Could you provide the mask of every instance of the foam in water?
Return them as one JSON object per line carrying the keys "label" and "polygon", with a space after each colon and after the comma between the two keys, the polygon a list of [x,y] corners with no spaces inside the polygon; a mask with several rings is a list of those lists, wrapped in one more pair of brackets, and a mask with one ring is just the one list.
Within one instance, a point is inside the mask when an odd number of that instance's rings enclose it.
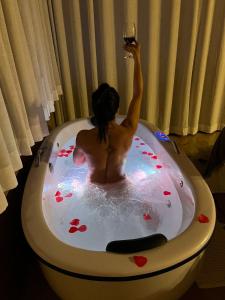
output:
{"label": "foam in water", "polygon": [[160,158],[152,150],[140,137],[134,137],[132,145],[124,165],[124,169],[127,179],[118,183],[103,185],[99,186],[94,184],[86,183],[87,172],[88,172],[87,164],[77,168],[73,163],[71,147],[74,143],[74,139],[69,140],[59,154],[54,167],[53,180],[45,183],[43,202],[43,210],[46,222],[51,230],[61,241],[72,246],[84,249],[100,251],[105,251],[106,245],[113,240],[132,239],[146,236],[157,233],[162,233],[169,239],[174,238],[178,233],[182,223],[182,217],[183,211],[181,202],[178,194],[173,182],[168,174],[167,167],[160,162]]}

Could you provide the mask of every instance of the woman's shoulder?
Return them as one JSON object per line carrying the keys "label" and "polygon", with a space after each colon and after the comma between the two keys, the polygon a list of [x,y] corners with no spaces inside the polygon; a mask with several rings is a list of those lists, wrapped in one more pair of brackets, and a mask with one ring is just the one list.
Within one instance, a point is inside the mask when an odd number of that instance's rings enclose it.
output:
{"label": "woman's shoulder", "polygon": [[76,140],[80,145],[83,145],[91,142],[91,139],[97,135],[97,132],[96,128],[94,128],[87,130],[83,130],[79,131],[77,135]]}

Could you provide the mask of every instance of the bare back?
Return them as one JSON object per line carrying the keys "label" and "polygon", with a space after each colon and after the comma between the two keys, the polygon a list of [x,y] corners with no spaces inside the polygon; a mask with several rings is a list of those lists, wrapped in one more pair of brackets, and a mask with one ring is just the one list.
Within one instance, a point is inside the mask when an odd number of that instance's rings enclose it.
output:
{"label": "bare back", "polygon": [[114,120],[108,123],[108,128],[105,142],[100,143],[98,128],[96,128],[89,130],[83,130],[78,133],[77,137],[76,144],[81,151],[74,149],[74,163],[81,164],[86,160],[88,164],[89,170],[90,181],[97,183],[102,183],[102,184],[114,182],[124,179],[125,175],[123,172],[123,168],[124,160],[131,145],[132,138],[137,128],[140,112],[142,95],[143,93],[143,81],[140,60],[140,47],[136,41],[135,44],[125,44],[125,50],[132,53],[134,61],[133,97],[129,106],[127,116],[120,125],[116,124]]}
{"label": "bare back", "polygon": [[122,168],[123,168],[124,160],[132,142],[133,132],[134,131],[130,130],[122,125],[119,125],[114,122],[109,124],[105,142],[100,143],[98,136],[98,129],[96,128],[89,130],[82,130],[79,134],[77,141],[77,145],[84,153],[88,164],[90,180],[92,182],[104,184],[114,182],[121,180],[125,178]]}

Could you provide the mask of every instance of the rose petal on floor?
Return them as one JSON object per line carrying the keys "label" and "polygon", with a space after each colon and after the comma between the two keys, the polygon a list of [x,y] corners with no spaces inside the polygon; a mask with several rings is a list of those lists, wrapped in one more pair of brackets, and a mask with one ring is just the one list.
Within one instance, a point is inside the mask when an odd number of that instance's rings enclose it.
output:
{"label": "rose petal on floor", "polygon": [[55,194],[55,196],[60,196],[61,194],[60,190],[59,192],[58,190]]}

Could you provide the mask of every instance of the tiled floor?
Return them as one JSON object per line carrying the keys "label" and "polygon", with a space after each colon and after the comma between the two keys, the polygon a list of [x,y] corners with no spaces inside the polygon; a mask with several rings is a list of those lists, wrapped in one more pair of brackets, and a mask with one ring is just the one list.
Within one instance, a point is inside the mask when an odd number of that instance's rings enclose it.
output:
{"label": "tiled floor", "polygon": [[[1,239],[0,248],[1,261],[0,274],[0,300],[11,300],[15,299],[20,300],[57,300],[58,298],[48,286],[40,271],[38,264],[33,257],[29,248],[25,241],[21,227],[20,216],[20,210],[21,202],[25,181],[32,161],[32,157],[26,157],[24,160],[24,168],[18,174],[19,186],[8,193],[9,208],[0,216],[0,235]],[[174,137],[178,144],[182,146],[185,151],[201,172],[203,172],[205,167],[205,163],[198,160],[200,158],[207,159],[209,155],[212,146],[219,133],[211,134],[211,135],[200,133],[194,136],[182,137]],[[209,289],[199,289],[195,283],[182,298],[182,300],[198,299],[211,300],[225,300],[225,287]],[[225,194],[216,194],[218,208],[220,206],[220,219],[225,221],[225,212],[224,208],[225,198]],[[224,209],[224,215],[222,212]]]}

